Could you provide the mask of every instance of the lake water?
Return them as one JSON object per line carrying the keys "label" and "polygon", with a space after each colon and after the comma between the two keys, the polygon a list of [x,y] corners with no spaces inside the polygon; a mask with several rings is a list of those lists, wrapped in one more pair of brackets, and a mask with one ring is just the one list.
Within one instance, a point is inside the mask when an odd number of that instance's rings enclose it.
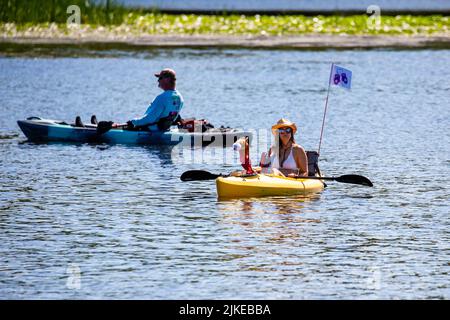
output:
{"label": "lake water", "polygon": [[[395,51],[387,50],[322,51],[211,49],[166,49],[87,51],[57,49],[7,54],[0,58],[0,274],[0,299],[68,299],[115,298],[132,299],[450,299],[449,173],[450,163],[450,50]],[[178,73],[178,87],[185,99],[184,117],[208,118],[213,124],[256,130],[267,130],[282,116],[298,123],[297,141],[309,150],[317,149],[331,61],[354,71],[352,91],[332,87],[320,161],[321,169],[329,176],[354,173],[369,177],[375,183],[373,188],[330,182],[323,192],[307,197],[278,197],[217,201],[214,181],[181,183],[178,178],[185,170],[198,169],[225,173],[239,168],[232,150],[190,150],[182,152],[167,148],[76,144],[36,144],[27,142],[15,121],[31,116],[73,121],[78,114],[87,122],[93,113],[100,120],[126,121],[143,113],[151,99],[160,92],[152,73],[164,67],[173,67]],[[253,163],[264,147],[252,147]],[[271,134],[260,131],[261,140]]]}

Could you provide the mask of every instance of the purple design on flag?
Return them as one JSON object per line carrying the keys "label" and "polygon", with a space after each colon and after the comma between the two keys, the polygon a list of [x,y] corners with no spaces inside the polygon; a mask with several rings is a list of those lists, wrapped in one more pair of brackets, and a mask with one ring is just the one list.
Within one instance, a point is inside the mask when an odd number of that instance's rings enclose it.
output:
{"label": "purple design on flag", "polygon": [[342,73],[341,76],[342,80],[346,85],[348,83],[348,79],[347,78],[346,73]]}
{"label": "purple design on flag", "polygon": [[349,70],[339,66],[333,64],[332,67],[330,80],[330,84],[336,85],[344,88],[349,89],[351,88],[352,76],[352,71]]}
{"label": "purple design on flag", "polygon": [[333,80],[335,85],[339,84],[340,80],[340,78],[339,74],[335,74],[334,76],[334,80]]}

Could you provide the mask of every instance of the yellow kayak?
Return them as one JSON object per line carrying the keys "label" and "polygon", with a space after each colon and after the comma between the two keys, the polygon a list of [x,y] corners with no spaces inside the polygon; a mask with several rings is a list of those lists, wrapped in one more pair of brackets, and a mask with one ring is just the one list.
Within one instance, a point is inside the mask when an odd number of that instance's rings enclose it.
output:
{"label": "yellow kayak", "polygon": [[239,177],[232,176],[224,177],[218,177],[216,180],[217,193],[219,198],[233,198],[248,197],[271,196],[277,196],[303,194],[321,191],[324,187],[324,183],[320,180],[314,179],[307,179],[282,177],[269,174],[258,174],[253,176]]}

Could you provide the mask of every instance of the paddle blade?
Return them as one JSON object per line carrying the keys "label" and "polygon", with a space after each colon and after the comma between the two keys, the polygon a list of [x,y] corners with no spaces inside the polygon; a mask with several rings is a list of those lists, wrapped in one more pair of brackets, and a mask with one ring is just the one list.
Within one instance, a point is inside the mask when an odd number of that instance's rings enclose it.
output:
{"label": "paddle blade", "polygon": [[335,179],[336,181],[344,183],[357,184],[366,186],[373,187],[373,185],[371,181],[367,178],[363,176],[351,174],[347,174],[349,175],[343,175]]}
{"label": "paddle blade", "polygon": [[97,133],[99,134],[103,134],[107,132],[112,128],[113,122],[111,121],[100,121],[97,126]]}
{"label": "paddle blade", "polygon": [[183,181],[212,180],[216,179],[218,177],[222,175],[218,174],[213,174],[207,171],[201,170],[191,170],[183,173],[180,178]]}

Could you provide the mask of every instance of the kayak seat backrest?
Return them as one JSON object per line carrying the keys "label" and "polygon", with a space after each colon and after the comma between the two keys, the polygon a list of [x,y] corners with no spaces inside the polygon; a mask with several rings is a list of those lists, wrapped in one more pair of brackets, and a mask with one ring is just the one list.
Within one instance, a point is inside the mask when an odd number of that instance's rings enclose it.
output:
{"label": "kayak seat backrest", "polygon": [[156,124],[157,124],[159,130],[161,131],[165,131],[169,129],[178,117],[178,112],[173,111],[166,117],[160,118]]}
{"label": "kayak seat backrest", "polygon": [[315,151],[306,151],[307,156],[308,160],[308,175],[311,176],[315,176],[316,174],[320,174],[319,165],[318,167],[319,154]]}

